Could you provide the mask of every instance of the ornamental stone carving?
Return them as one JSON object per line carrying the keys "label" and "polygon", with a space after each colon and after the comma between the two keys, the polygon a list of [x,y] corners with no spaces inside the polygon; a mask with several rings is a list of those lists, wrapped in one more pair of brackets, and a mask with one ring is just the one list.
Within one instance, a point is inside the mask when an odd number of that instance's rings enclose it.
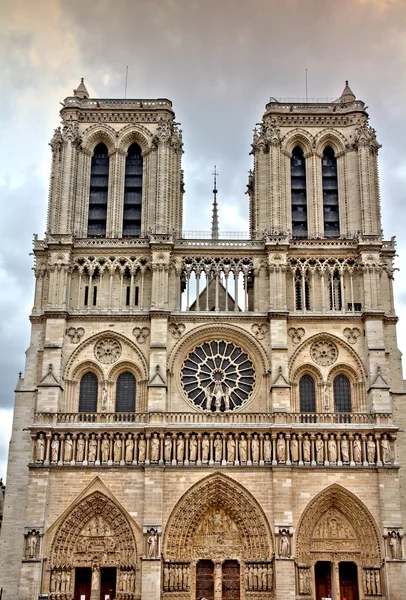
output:
{"label": "ornamental stone carving", "polygon": [[292,343],[296,345],[300,343],[302,339],[305,334],[305,329],[301,327],[297,328],[292,327],[288,329],[288,334],[291,338],[292,339]]}
{"label": "ornamental stone carving", "polygon": [[249,592],[254,592],[273,591],[273,564],[270,562],[248,562],[245,566],[245,589]]}
{"label": "ornamental stone carving", "polygon": [[361,334],[361,330],[357,327],[356,327],[351,328],[347,327],[343,329],[343,334],[349,343],[354,344],[356,343],[358,339]]}
{"label": "ornamental stone carving", "polygon": [[133,330],[133,334],[135,337],[138,343],[143,344],[146,340],[150,333],[150,329],[146,327],[135,327]]}
{"label": "ornamental stone carving", "polygon": [[73,327],[69,327],[66,331],[67,336],[69,337],[71,342],[75,344],[79,343],[83,336],[84,336],[85,332],[84,328],[80,327],[77,328]]}
{"label": "ornamental stone carving", "polygon": [[263,324],[259,323],[255,323],[251,326],[251,330],[257,339],[260,340],[264,339],[269,329],[268,325],[263,323]]}
{"label": "ornamental stone carving", "polygon": [[321,366],[331,366],[337,360],[338,354],[338,350],[335,344],[331,342],[327,341],[318,341],[313,343],[310,349],[310,353],[313,361],[317,364]]}
{"label": "ornamental stone carving", "polygon": [[95,346],[94,350],[94,354],[96,358],[100,363],[105,364],[111,364],[117,361],[120,357],[122,352],[122,348],[120,343],[114,338],[104,338],[98,342]]}
{"label": "ornamental stone carving", "polygon": [[183,334],[186,328],[184,324],[182,323],[170,323],[168,329],[174,339],[180,339],[180,338]]}

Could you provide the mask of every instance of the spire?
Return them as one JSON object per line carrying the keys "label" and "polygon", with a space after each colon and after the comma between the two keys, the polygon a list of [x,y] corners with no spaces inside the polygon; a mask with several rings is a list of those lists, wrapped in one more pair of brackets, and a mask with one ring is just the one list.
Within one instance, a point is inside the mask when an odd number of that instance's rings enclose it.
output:
{"label": "spire", "polygon": [[213,177],[214,175],[213,196],[212,218],[211,237],[213,239],[219,239],[219,224],[218,215],[217,192],[217,176],[218,174],[216,170],[216,166],[215,164],[214,169]]}
{"label": "spire", "polygon": [[348,82],[346,79],[345,86],[340,98],[341,102],[345,103],[355,101],[356,97],[350,88]]}
{"label": "spire", "polygon": [[81,81],[77,89],[73,90],[74,94],[74,96],[82,99],[89,98],[89,94],[87,89],[84,83],[84,78],[81,78]]}

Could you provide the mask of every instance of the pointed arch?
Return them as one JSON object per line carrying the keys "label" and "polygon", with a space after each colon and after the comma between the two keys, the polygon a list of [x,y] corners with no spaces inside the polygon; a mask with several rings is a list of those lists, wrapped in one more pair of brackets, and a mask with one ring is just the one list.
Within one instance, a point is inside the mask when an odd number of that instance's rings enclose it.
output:
{"label": "pointed arch", "polygon": [[282,149],[290,156],[295,146],[299,145],[303,150],[305,154],[310,153],[314,144],[314,137],[307,131],[301,128],[295,128],[287,133],[282,140]]}
{"label": "pointed arch", "polygon": [[[298,564],[309,565],[321,560],[331,560],[331,554],[341,554],[344,560],[353,560],[364,566],[375,567],[380,567],[382,559],[382,551],[379,532],[375,521],[369,510],[357,496],[348,490],[337,484],[333,484],[320,492],[309,502],[300,519],[297,529],[296,556]],[[337,523],[342,523],[342,532],[341,537],[329,539],[329,535],[323,537],[316,528],[330,517]]]}
{"label": "pointed arch", "polygon": [[119,130],[118,148],[121,152],[126,153],[130,145],[135,142],[139,145],[143,153],[147,152],[151,147],[153,138],[153,134],[145,127],[139,124],[130,124]]}
{"label": "pointed arch", "polygon": [[[172,512],[166,527],[163,546],[165,559],[180,560],[190,557],[199,558],[199,548],[193,547],[194,537],[202,523],[204,517],[213,509],[224,512],[235,526],[242,541],[238,552],[239,558],[261,560],[269,560],[273,553],[273,541],[268,522],[261,507],[251,493],[238,483],[225,475],[216,473],[205,478],[197,483],[180,498]],[[230,552],[230,548],[225,548],[225,553]]]}
{"label": "pointed arch", "polygon": [[329,129],[324,129],[315,135],[314,142],[316,148],[316,152],[321,156],[326,146],[331,146],[334,151],[336,155],[346,151],[346,137],[337,130]]}
{"label": "pointed arch", "polygon": [[102,123],[89,126],[85,131],[82,138],[83,148],[89,152],[92,153],[98,143],[104,143],[107,147],[109,153],[115,152],[116,146],[116,139],[117,133],[113,128],[106,124],[100,124]]}

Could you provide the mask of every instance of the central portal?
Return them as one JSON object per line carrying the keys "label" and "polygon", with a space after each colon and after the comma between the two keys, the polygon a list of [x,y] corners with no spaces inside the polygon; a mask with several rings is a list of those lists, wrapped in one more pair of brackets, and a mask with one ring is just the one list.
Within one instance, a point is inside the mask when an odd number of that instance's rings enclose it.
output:
{"label": "central portal", "polygon": [[199,560],[196,566],[196,600],[200,600],[202,598],[206,598],[206,600],[214,600],[214,565],[212,561],[208,560]]}

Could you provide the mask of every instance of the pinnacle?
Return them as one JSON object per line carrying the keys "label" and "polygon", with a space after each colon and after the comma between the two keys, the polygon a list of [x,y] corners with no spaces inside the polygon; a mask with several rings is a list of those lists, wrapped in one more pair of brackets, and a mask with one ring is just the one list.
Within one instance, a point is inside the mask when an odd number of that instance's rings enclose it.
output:
{"label": "pinnacle", "polygon": [[84,83],[84,78],[81,78],[81,81],[77,89],[74,90],[74,96],[77,97],[84,99],[85,98],[89,98],[89,94],[87,89]]}
{"label": "pinnacle", "polygon": [[356,99],[356,97],[349,86],[348,80],[346,80],[345,85],[345,87],[341,95],[340,100],[345,103],[347,102],[351,102]]}

